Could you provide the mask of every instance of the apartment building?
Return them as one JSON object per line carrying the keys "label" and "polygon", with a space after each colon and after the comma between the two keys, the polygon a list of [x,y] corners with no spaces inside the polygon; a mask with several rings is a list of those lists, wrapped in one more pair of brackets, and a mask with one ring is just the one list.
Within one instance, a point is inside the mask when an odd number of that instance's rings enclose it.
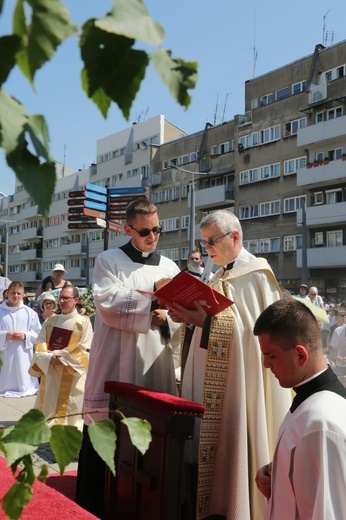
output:
{"label": "apartment building", "polygon": [[[195,235],[197,244],[199,239],[198,223],[204,214],[219,208],[225,208],[235,212],[242,224],[244,231],[244,245],[254,254],[266,257],[283,286],[292,291],[297,291],[302,275],[303,259],[307,255],[307,281],[327,297],[346,297],[346,279],[343,273],[345,234],[346,161],[342,161],[342,156],[346,151],[346,41],[327,48],[318,44],[312,54],[245,83],[245,111],[224,124],[215,126],[208,123],[203,131],[160,147],[153,159],[152,170],[153,179],[152,196],[159,207],[163,204],[166,222],[159,247],[182,266],[190,246],[189,240],[191,199],[195,201]],[[306,208],[306,228],[307,244],[303,252],[302,209]],[[195,191],[192,198],[188,196],[193,180]]]}
{"label": "apartment building", "polygon": [[[97,141],[97,161],[86,170],[60,175],[51,208],[48,226],[43,223],[38,209],[17,183],[15,195],[0,199],[0,259],[4,263],[8,254],[9,279],[15,277],[32,286],[49,273],[55,261],[63,263],[68,271],[67,277],[79,286],[91,279],[95,258],[104,246],[104,230],[69,230],[67,202],[69,190],[81,188],[86,182],[109,187],[146,186],[150,199],[157,204],[163,229],[158,249],[184,269],[191,245],[199,245],[199,222],[206,213],[221,208],[234,212],[240,219],[244,232],[244,245],[254,254],[266,257],[282,285],[295,293],[306,269],[307,282],[318,287],[321,294],[331,298],[346,298],[346,277],[344,273],[346,237],[346,118],[346,40],[326,48],[318,44],[310,55],[246,82],[244,112],[219,125],[206,124],[204,129],[189,135],[159,116]],[[117,247],[127,240],[123,233],[110,232],[109,247]],[[9,236],[6,247],[6,230]]]}
{"label": "apartment building", "polygon": [[[50,209],[48,223],[44,222],[39,209],[17,179],[14,195],[0,198],[0,260],[4,265],[9,278],[23,282],[27,291],[34,291],[43,279],[51,273],[55,263],[62,263],[67,271],[66,278],[78,286],[83,286],[91,281],[95,258],[105,248],[104,233],[102,228],[88,230],[78,226],[78,222],[72,221],[68,203],[71,191],[84,189],[85,184],[89,182],[99,186],[121,187],[128,186],[149,186],[149,167],[153,148],[159,146],[167,140],[177,139],[187,134],[160,115],[96,141],[96,161],[84,170],[76,172],[57,163],[57,182]],[[125,243],[128,238],[122,233],[109,231],[108,247],[116,247]]]}

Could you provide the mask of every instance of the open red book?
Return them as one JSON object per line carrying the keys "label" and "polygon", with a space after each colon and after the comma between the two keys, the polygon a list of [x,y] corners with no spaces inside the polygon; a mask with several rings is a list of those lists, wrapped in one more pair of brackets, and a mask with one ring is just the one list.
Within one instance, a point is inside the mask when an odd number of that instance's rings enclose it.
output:
{"label": "open red book", "polygon": [[165,308],[166,303],[177,303],[190,309],[195,308],[194,302],[198,301],[210,316],[214,316],[226,308],[232,305],[234,302],[208,285],[199,278],[191,274],[186,271],[182,271],[170,281],[155,292],[136,290],[141,294],[158,303],[161,308]]}

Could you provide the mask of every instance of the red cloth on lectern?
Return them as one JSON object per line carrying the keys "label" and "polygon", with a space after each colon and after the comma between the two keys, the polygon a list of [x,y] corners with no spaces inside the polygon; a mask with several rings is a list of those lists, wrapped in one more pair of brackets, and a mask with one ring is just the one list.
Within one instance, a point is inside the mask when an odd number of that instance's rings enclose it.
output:
{"label": "red cloth on lectern", "polygon": [[155,409],[163,413],[171,415],[184,415],[198,417],[203,417],[205,407],[198,403],[191,401],[169,394],[148,389],[129,383],[107,381],[105,384],[105,392],[137,403],[147,408]]}

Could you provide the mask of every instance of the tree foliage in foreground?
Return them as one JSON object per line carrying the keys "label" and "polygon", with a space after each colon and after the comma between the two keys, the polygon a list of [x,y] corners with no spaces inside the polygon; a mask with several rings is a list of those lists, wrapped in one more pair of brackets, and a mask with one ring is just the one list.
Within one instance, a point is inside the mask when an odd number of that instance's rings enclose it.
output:
{"label": "tree foliage in foreground", "polygon": [[[59,466],[61,476],[67,465],[71,463],[80,450],[82,442],[82,434],[76,427],[67,425],[55,425],[49,428],[47,421],[42,412],[36,409],[32,409],[27,413],[13,426],[0,429],[0,450],[5,456],[15,478],[15,482],[2,498],[2,508],[9,520],[19,520],[24,508],[33,496],[33,484],[36,478],[43,483],[48,475],[48,465],[42,464],[40,474],[35,477],[32,454],[42,443],[49,443]],[[114,455],[116,446],[115,424],[109,419],[102,419],[91,423],[88,429],[89,436],[95,450],[115,475]],[[122,417],[121,422],[127,426],[132,444],[143,454],[147,451],[151,440],[151,426],[147,421],[137,418],[126,418],[119,412]]]}
{"label": "tree foliage in foreground", "polygon": [[[43,215],[47,217],[56,181],[55,163],[49,152],[49,136],[47,124],[43,115],[29,115],[23,105],[9,93],[3,87],[11,71],[17,67],[33,87],[36,72],[53,58],[58,46],[69,37],[78,37],[83,67],[81,74],[82,87],[86,94],[97,106],[106,119],[112,101],[117,104],[128,121],[131,107],[145,74],[147,66],[151,62],[174,98],[179,104],[187,108],[191,100],[188,90],[194,88],[197,80],[197,63],[173,57],[171,52],[160,47],[165,37],[164,29],[150,17],[143,0],[111,0],[112,9],[102,17],[88,19],[80,29],[70,19],[70,14],[65,4],[59,0],[16,0],[13,12],[13,34],[0,36],[0,146],[4,149],[7,162],[27,191],[39,206]],[[134,48],[134,44],[139,40],[156,48],[150,53]],[[0,0],[0,17],[2,12],[5,0]]]}

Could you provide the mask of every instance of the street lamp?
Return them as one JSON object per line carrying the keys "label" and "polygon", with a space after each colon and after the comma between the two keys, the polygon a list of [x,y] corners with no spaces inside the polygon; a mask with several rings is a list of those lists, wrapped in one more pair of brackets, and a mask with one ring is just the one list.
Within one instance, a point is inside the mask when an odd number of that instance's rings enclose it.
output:
{"label": "street lamp", "polygon": [[181,172],[187,173],[192,175],[190,195],[190,242],[189,247],[191,252],[195,247],[195,191],[194,176],[195,174],[202,175],[207,175],[213,172],[201,172],[197,171],[197,172],[192,171],[181,168],[175,165],[172,165],[171,168],[175,169]]}

